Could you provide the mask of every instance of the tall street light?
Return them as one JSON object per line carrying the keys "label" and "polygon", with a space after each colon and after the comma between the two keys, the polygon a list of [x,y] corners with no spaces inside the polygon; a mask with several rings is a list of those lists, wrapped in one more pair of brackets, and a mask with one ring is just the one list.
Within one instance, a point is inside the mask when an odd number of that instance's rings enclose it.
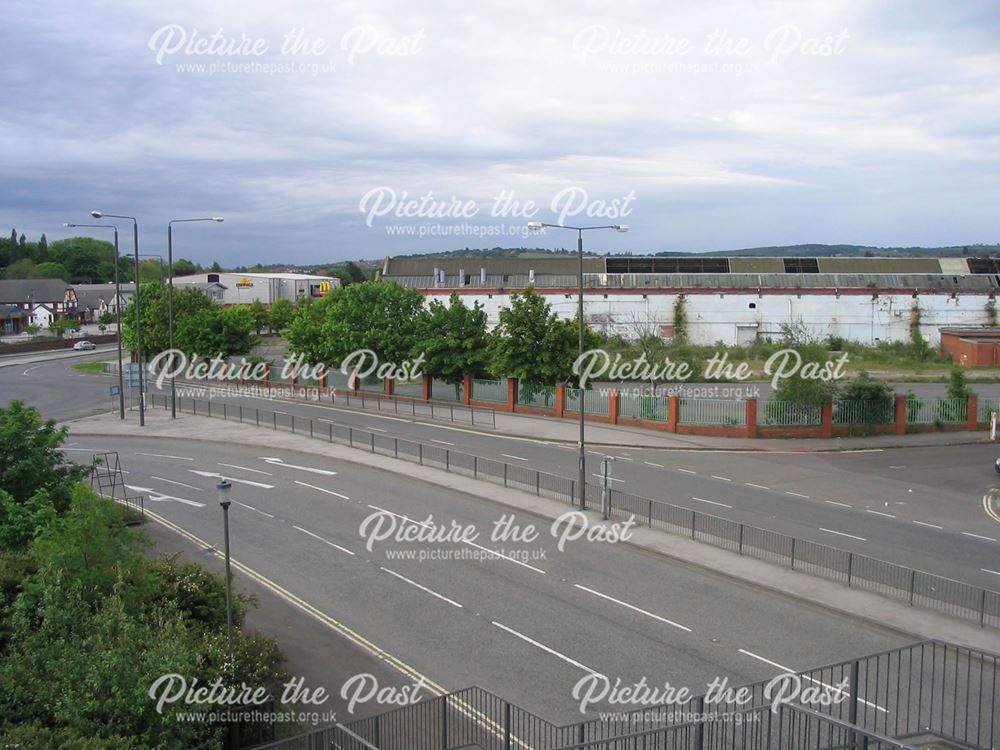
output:
{"label": "tall street light", "polygon": [[117,349],[119,384],[119,403],[120,419],[124,420],[125,416],[124,405],[124,386],[122,352],[121,313],[121,296],[119,276],[119,237],[117,225],[78,224],[65,222],[64,227],[75,228],[79,227],[94,228],[110,228],[114,230],[114,251],[115,255],[114,262],[115,304],[117,335]]}
{"label": "tall street light", "polygon": [[[231,505],[231,495],[232,483],[222,477],[216,487],[224,519],[224,541],[226,592],[226,610],[228,641],[228,658],[230,669],[230,684],[235,686],[234,636],[233,631],[230,557],[229,509]],[[237,748],[236,725],[231,719],[228,726],[228,747]]]}
{"label": "tall street light", "polygon": [[107,214],[97,211],[92,211],[91,216],[96,219],[109,218],[119,218],[133,221],[134,258],[135,294],[134,293],[136,321],[135,325],[136,335],[136,347],[138,359],[139,385],[139,413],[140,427],[145,425],[145,416],[144,401],[145,397],[140,322],[141,318],[139,272],[138,224],[135,217],[121,215]]}
{"label": "tall street light", "polygon": [[173,311],[173,279],[174,271],[172,261],[172,224],[179,223],[212,221],[220,223],[225,220],[221,217],[206,217],[202,218],[175,219],[168,222],[168,258],[167,262],[168,268],[168,305],[169,347],[171,351],[171,418],[176,418],[176,392],[173,362],[173,332],[174,328]]}
{"label": "tall street light", "polygon": [[[557,228],[570,230],[578,232],[578,297],[579,353],[582,357],[584,350],[584,337],[585,325],[584,321],[583,244],[583,231],[610,229],[620,232],[628,232],[628,226],[622,224],[580,227],[551,224],[540,222],[528,222],[528,229],[534,231],[540,231],[544,228]],[[581,509],[586,509],[586,478],[585,437],[585,414],[582,388],[578,403],[579,421],[579,440],[578,444],[579,452],[579,496]]]}

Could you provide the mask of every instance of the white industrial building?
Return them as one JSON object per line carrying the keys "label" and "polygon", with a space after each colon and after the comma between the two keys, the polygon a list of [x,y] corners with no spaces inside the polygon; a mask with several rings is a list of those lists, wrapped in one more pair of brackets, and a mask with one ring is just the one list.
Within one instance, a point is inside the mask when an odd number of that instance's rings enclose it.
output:
{"label": "white industrial building", "polygon": [[[938,346],[940,328],[997,325],[993,299],[1000,288],[1000,268],[994,259],[939,258],[771,258],[665,257],[643,258],[629,257],[585,258],[585,321],[596,330],[633,339],[647,333],[669,339],[674,333],[674,317],[678,298],[683,297],[688,337],[695,343],[745,344],[759,338],[780,338],[789,325],[815,339],[833,336],[864,343],[910,340],[912,322],[918,318],[921,335],[933,346]],[[387,258],[381,276],[421,290],[425,297],[446,302],[453,291],[459,293],[466,305],[483,304],[491,326],[497,323],[500,309],[509,306],[511,295],[530,285],[543,295],[558,315],[572,319],[576,314],[577,259],[572,255],[543,258]]]}
{"label": "white industrial building", "polygon": [[194,285],[224,305],[250,304],[258,300],[266,305],[283,298],[293,302],[306,297],[323,297],[332,289],[340,286],[340,280],[335,277],[290,273],[253,273],[207,272],[198,274],[174,277],[173,283],[177,286]]}

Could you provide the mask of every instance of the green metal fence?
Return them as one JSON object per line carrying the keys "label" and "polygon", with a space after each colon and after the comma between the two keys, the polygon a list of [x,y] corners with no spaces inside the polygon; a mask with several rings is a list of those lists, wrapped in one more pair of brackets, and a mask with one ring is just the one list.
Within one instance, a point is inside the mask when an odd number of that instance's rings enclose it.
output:
{"label": "green metal fence", "polygon": [[545,409],[555,409],[555,392],[556,390],[554,386],[546,386],[527,383],[519,383],[517,391],[517,405],[527,406]]}
{"label": "green metal fence", "polygon": [[277,384],[288,383],[290,382],[290,378],[284,371],[284,362],[272,363],[270,365],[269,382]]}
{"label": "green metal fence", "polygon": [[992,412],[1000,412],[1000,398],[980,398],[978,404],[977,417],[977,421],[981,423],[989,422]]}
{"label": "green metal fence", "polygon": [[462,402],[464,393],[464,385],[461,381],[453,384],[441,379],[433,378],[431,386],[431,399],[439,401]]}
{"label": "green metal fence", "polygon": [[833,424],[849,426],[860,425],[873,425],[892,424],[895,420],[894,400],[870,400],[866,401],[852,400],[835,400],[833,404],[833,411],[832,418]]}
{"label": "green metal fence", "polygon": [[817,405],[805,405],[787,401],[775,401],[764,402],[764,407],[759,414],[760,425],[769,426],[820,426],[822,419],[822,407]]}
{"label": "green metal fence", "polygon": [[584,413],[596,416],[609,416],[609,400],[607,392],[596,390],[585,390],[566,388],[566,396],[565,411],[579,413],[581,396],[582,392],[582,398]]}
{"label": "green metal fence", "polygon": [[680,398],[678,422],[685,424],[720,426],[746,426],[746,402],[742,400]]}
{"label": "green metal fence", "polygon": [[358,390],[369,392],[384,392],[385,389],[384,380],[374,375],[369,375],[360,379],[358,385]]}
{"label": "green metal fence", "polygon": [[419,379],[407,381],[398,379],[393,381],[393,394],[413,398],[421,398],[423,394],[423,379]]}
{"label": "green metal fence", "polygon": [[507,380],[503,379],[497,380],[473,379],[473,399],[480,401],[485,401],[495,403],[506,403],[507,399]]}
{"label": "green metal fence", "polygon": [[327,378],[326,380],[327,388],[346,390],[349,386],[349,376],[343,373],[337,368],[330,368],[327,372]]}
{"label": "green metal fence", "polygon": [[668,417],[668,397],[660,396],[641,394],[619,393],[619,417],[626,418],[667,422]]}
{"label": "green metal fence", "polygon": [[913,424],[952,423],[966,422],[967,417],[967,401],[963,399],[955,399],[919,398],[911,397],[906,400],[907,412],[907,422]]}

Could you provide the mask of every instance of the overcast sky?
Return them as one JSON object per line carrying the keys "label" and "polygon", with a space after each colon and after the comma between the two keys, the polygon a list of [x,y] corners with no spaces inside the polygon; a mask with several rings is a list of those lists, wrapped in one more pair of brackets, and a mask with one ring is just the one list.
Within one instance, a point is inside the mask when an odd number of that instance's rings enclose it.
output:
{"label": "overcast sky", "polygon": [[630,225],[630,233],[592,232],[586,242],[595,251],[719,250],[807,242],[929,246],[1000,241],[1000,45],[1000,3],[830,0],[755,2],[422,2],[240,1],[147,3],[10,0],[4,5],[4,64],[0,69],[0,230],[62,238],[64,221],[87,221],[90,209],[138,216],[143,252],[164,252],[167,219],[222,214],[226,223],[183,225],[174,235],[177,256],[232,265],[258,262],[311,263],[469,247],[573,245],[573,236],[558,232],[523,237],[526,221]]}

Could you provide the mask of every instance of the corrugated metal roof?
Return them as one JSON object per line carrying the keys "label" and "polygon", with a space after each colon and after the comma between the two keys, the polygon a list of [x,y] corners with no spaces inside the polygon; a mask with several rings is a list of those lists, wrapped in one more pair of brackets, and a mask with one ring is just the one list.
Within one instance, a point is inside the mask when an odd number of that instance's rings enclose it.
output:
{"label": "corrugated metal roof", "polygon": [[732,258],[730,261],[730,268],[733,273],[784,273],[784,268],[783,260],[780,258]]}
{"label": "corrugated metal roof", "polygon": [[[925,273],[933,274],[941,273],[940,261],[936,258],[900,258],[856,257],[819,257],[818,262],[820,273],[870,273],[902,274]],[[968,267],[961,273],[968,273]]]}

